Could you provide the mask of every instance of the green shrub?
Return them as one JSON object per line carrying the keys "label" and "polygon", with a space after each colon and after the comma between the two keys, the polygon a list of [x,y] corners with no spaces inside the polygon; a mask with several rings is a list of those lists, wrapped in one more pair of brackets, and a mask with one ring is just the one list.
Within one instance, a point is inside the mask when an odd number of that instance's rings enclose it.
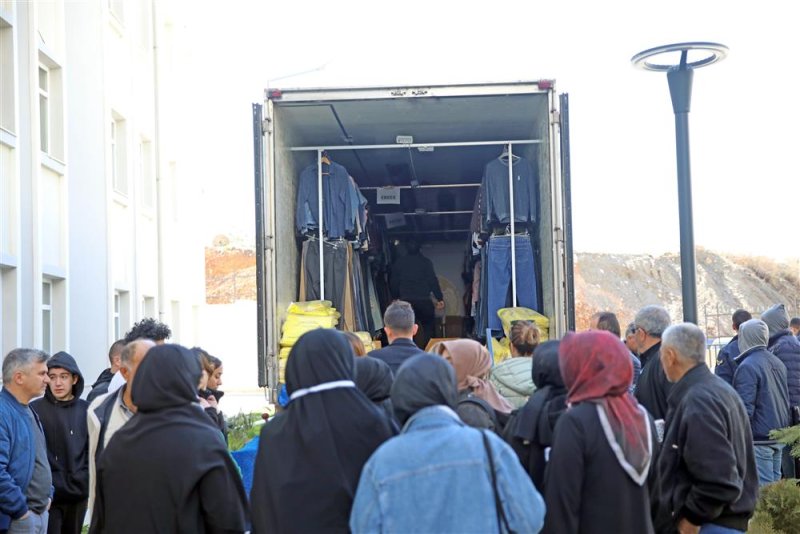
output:
{"label": "green shrub", "polygon": [[767,534],[771,533],[780,534],[797,534],[800,530],[800,482],[796,479],[784,479],[760,488],[760,494],[754,517],[748,530],[751,533]]}
{"label": "green shrub", "polygon": [[250,440],[259,435],[264,420],[261,413],[248,413],[240,412],[236,415],[226,419],[228,428],[228,450],[233,451],[238,450],[245,446]]}
{"label": "green shrub", "polygon": [[797,425],[778,430],[775,430],[770,433],[770,437],[777,440],[781,443],[791,446],[791,455],[796,458],[800,458],[800,425]]}

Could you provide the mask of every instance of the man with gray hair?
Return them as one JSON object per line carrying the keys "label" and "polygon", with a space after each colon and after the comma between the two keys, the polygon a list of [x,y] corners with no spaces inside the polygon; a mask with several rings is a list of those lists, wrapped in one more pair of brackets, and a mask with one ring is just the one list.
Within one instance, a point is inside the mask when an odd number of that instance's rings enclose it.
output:
{"label": "man with gray hair", "polygon": [[769,437],[771,431],[789,426],[789,397],[787,385],[786,366],[773,354],[767,350],[768,336],[768,326],[762,320],[752,319],[740,325],[739,342],[740,355],[736,358],[737,366],[733,381],[734,388],[742,399],[748,414],[753,437],[756,462],[760,486],[780,480],[784,445]]}
{"label": "man with gray hair", "polygon": [[385,361],[390,367],[395,376],[401,364],[411,357],[424,352],[414,343],[413,339],[419,327],[415,322],[415,315],[412,306],[407,302],[400,300],[396,300],[389,305],[384,314],[384,327],[389,343],[387,347],[372,351],[367,355]]}
{"label": "man with gray hair", "polygon": [[115,432],[131,419],[136,411],[136,407],[133,403],[131,393],[132,383],[139,365],[149,350],[157,344],[149,339],[139,339],[125,345],[121,354],[121,365],[119,370],[126,382],[117,390],[98,397],[90,404],[87,414],[87,422],[89,437],[89,475],[90,479],[88,508],[90,517],[94,502],[96,483],[96,471],[97,461],[105,447]]}
{"label": "man with gray hair", "polygon": [[8,353],[2,363],[3,388],[0,392],[0,467],[0,531],[12,533],[28,533],[43,534],[47,532],[48,512],[53,494],[52,476],[47,456],[45,437],[38,417],[29,405],[30,401],[43,395],[48,382],[47,354],[40,350],[19,348]]}
{"label": "man with gray hair", "polygon": [[776,304],[762,313],[761,318],[767,326],[769,333],[768,348],[786,367],[790,406],[800,406],[800,341],[794,336],[789,328],[789,317],[784,304]]}
{"label": "man with gray hair", "polygon": [[703,532],[716,533],[744,533],[754,512],[758,494],[758,481],[747,412],[740,398],[728,384],[714,375],[705,364],[706,338],[701,329],[689,322],[668,327],[661,337],[660,362],[663,372],[673,386],[668,398],[668,412],[664,438],[656,469],[658,482],[653,496],[656,510],[654,524],[656,532],[677,532],[684,534]]}
{"label": "man with gray hair", "polygon": [[634,344],[639,355],[642,367],[635,393],[638,402],[644,406],[656,420],[665,418],[667,410],[667,399],[671,386],[665,375],[659,361],[661,345],[661,336],[670,324],[669,314],[664,307],[653,305],[649,305],[641,309],[634,318],[635,329]]}

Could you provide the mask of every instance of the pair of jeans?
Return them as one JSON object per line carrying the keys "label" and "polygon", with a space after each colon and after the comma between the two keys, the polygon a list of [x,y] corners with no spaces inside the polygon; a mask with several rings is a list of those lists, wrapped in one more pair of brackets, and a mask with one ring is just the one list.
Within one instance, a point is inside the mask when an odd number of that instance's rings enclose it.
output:
{"label": "pair of jeans", "polygon": [[701,526],[700,534],[744,534],[744,531],[734,529],[711,523],[706,524]]}
{"label": "pair of jeans", "polygon": [[[348,272],[348,253],[349,243],[343,241],[329,242],[324,240],[323,245],[325,288],[324,294],[325,300],[331,301],[334,308],[341,314],[340,326],[343,322],[345,310],[344,305],[346,279]],[[302,256],[305,295],[300,294],[300,299],[306,301],[319,300],[321,296],[319,269],[319,241],[315,239],[309,239],[303,243]]]}
{"label": "pair of jeans", "polygon": [[47,534],[48,528],[48,511],[44,511],[40,514],[37,514],[32,511],[29,511],[29,515],[24,519],[12,520],[7,532],[9,534]]}
{"label": "pair of jeans", "polygon": [[780,480],[784,444],[767,444],[765,445],[754,445],[754,450],[757,470],[759,481],[759,487]]}
{"label": "pair of jeans", "polygon": [[[498,310],[507,307],[510,301],[509,296],[512,282],[511,251],[511,236],[492,236],[487,245],[486,263],[484,267],[484,276],[486,280],[487,294],[486,292],[488,328],[498,330],[502,328],[502,323],[497,314]],[[516,263],[516,273],[517,305],[535,310],[539,310],[533,250],[529,236],[514,236]]]}

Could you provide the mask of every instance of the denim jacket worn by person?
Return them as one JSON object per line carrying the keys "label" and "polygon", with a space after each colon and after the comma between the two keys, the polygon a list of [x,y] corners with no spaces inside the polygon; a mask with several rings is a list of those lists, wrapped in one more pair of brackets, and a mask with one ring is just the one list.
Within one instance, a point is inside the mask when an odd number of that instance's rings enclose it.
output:
{"label": "denim jacket worn by person", "polygon": [[[483,222],[488,225],[495,224],[509,224],[511,220],[509,196],[509,162],[496,157],[485,166],[481,188],[486,201],[481,206]],[[512,163],[514,190],[514,215],[515,223],[536,223],[538,219],[538,179],[535,171],[529,160],[521,157]]]}
{"label": "denim jacket worn by person", "polygon": [[[491,533],[499,531],[486,451],[480,431],[465,426],[450,408],[443,406],[431,406],[421,410],[409,419],[400,435],[383,444],[368,461],[362,473],[351,514],[350,526],[353,533],[460,532]],[[492,450],[498,490],[510,529],[515,532],[538,533],[544,522],[544,503],[511,448],[490,431],[487,435]]]}
{"label": "denim jacket worn by person", "polygon": [[[357,214],[353,210],[353,185],[348,172],[345,167],[334,162],[328,166],[323,164],[323,172],[328,173],[322,178],[323,190],[323,201],[324,231],[327,237],[331,239],[341,238],[353,233],[355,228],[355,218]],[[305,168],[301,173],[298,188],[296,206],[296,228],[300,234],[318,230],[319,219],[318,208],[318,168],[316,164]]]}
{"label": "denim jacket worn by person", "polygon": [[0,467],[0,516],[0,530],[8,529],[12,519],[20,519],[28,510],[25,491],[33,475],[36,447],[28,412],[29,407],[18,402],[12,394],[4,388],[0,392]]}

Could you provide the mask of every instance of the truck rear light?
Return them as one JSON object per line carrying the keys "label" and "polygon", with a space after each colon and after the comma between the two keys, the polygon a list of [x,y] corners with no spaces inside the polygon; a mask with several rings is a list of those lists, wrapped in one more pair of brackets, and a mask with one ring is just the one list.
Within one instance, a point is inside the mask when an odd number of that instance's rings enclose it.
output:
{"label": "truck rear light", "polygon": [[537,84],[539,88],[544,90],[548,90],[553,88],[553,81],[551,80],[538,80]]}
{"label": "truck rear light", "polygon": [[274,89],[270,90],[268,95],[270,99],[280,99],[282,96],[282,91],[278,89]]}

